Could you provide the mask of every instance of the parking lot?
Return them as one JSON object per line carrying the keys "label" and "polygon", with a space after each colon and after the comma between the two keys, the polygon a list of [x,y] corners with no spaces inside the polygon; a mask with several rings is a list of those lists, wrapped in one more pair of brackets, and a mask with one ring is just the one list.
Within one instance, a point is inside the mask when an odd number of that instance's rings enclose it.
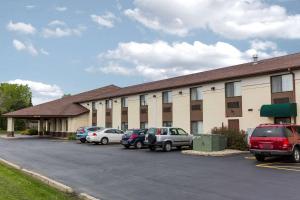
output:
{"label": "parking lot", "polygon": [[50,177],[72,187],[81,192],[85,192],[105,200],[119,199],[124,200],[146,200],[161,199],[165,200],[194,199],[211,199],[215,200],[234,199],[259,199],[299,199],[299,189],[300,165],[287,162],[286,160],[271,160],[266,163],[257,163],[250,154],[227,157],[200,157],[184,155],[177,151],[167,153],[159,151],[151,152],[146,149],[138,150],[126,150],[119,145],[110,145],[106,146],[87,144],[78,144],[74,142],[46,139],[28,139],[10,140],[0,139],[0,157]]}

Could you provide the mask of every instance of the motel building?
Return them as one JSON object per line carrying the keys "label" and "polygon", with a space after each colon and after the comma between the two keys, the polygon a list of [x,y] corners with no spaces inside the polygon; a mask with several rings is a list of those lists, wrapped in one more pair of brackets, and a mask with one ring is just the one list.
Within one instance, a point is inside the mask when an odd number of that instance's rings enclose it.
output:
{"label": "motel building", "polygon": [[64,137],[75,132],[79,127],[95,125],[103,127],[110,127],[124,129],[169,126],[180,127],[193,134],[209,134],[214,127],[226,126],[232,129],[247,131],[262,123],[300,123],[297,113],[300,101],[300,53],[247,63],[168,79],[140,84],[122,88],[112,85],[70,96],[49,102],[5,114],[8,120],[7,129],[8,133],[14,133],[14,120],[19,118],[37,121],[40,135],[50,135],[58,137]]}

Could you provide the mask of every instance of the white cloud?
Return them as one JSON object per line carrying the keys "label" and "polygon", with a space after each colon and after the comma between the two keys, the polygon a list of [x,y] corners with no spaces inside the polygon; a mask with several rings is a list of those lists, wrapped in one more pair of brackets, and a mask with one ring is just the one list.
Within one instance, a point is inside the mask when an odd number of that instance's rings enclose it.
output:
{"label": "white cloud", "polygon": [[7,24],[7,28],[9,31],[13,31],[25,34],[34,34],[36,33],[36,29],[31,24],[27,24],[22,22],[17,22],[15,23],[11,21]]}
{"label": "white cloud", "polygon": [[46,84],[41,82],[37,82],[28,80],[15,79],[17,80],[14,80],[8,81],[8,83],[26,85],[28,85],[30,88],[31,89],[33,98],[32,99],[32,103],[35,105],[42,103],[62,97],[64,93],[62,89],[58,86],[54,84],[55,85]]}
{"label": "white cloud", "polygon": [[25,51],[32,55],[33,56],[35,56],[39,54],[35,47],[34,48],[33,44],[29,43],[26,44],[18,40],[14,39],[13,41],[13,45],[17,51]]}
{"label": "white cloud", "polygon": [[43,29],[42,33],[43,37],[48,38],[58,38],[70,36],[74,35],[77,36],[81,36],[82,32],[86,30],[86,27],[81,25],[80,25],[75,28],[63,27],[45,28]]}
{"label": "white cloud", "polygon": [[116,49],[105,52],[98,55],[99,63],[99,67],[92,67],[86,68],[86,71],[90,73],[99,72],[107,74],[116,74],[128,76],[137,75],[143,76],[147,79],[159,79],[186,74],[218,68],[252,61],[252,57],[254,54],[258,54],[259,58],[262,59],[286,54],[286,52],[279,50],[276,45],[269,41],[252,41],[248,50],[242,51],[230,44],[222,42],[218,42],[214,44],[206,44],[196,40],[194,43],[178,42],[170,44],[163,41],[158,41],[151,43],[138,43],[136,42],[120,43]]}
{"label": "white cloud", "polygon": [[181,36],[185,36],[194,30],[201,29],[207,29],[225,37],[234,39],[257,38],[277,38],[300,39],[300,14],[289,14],[284,7],[277,5],[269,4],[262,0],[200,0],[188,0],[184,1],[180,0],[134,0],[135,8],[124,10],[125,15],[151,29]]}
{"label": "white cloud", "polygon": [[50,22],[47,24],[50,26],[64,26],[67,24],[63,21],[59,20],[54,20]]}
{"label": "white cloud", "polygon": [[44,49],[42,48],[41,47],[40,52],[45,55],[49,55],[50,53]]}
{"label": "white cloud", "polygon": [[25,8],[30,9],[28,10],[36,8],[36,5],[26,5]]}
{"label": "white cloud", "polygon": [[100,26],[104,26],[105,27],[110,28],[114,27],[115,22],[117,19],[117,18],[114,14],[110,12],[106,12],[104,15],[98,16],[100,15],[96,15],[94,14],[90,15],[91,19]]}
{"label": "white cloud", "polygon": [[62,6],[59,6],[55,7],[55,10],[61,12],[63,12],[67,10],[67,7]]}

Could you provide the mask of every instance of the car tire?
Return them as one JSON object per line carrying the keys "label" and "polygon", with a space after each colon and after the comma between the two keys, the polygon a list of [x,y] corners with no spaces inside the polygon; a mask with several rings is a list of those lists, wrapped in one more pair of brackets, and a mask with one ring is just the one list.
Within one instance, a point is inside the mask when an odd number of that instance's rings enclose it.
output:
{"label": "car tire", "polygon": [[107,145],[109,141],[108,138],[105,137],[101,139],[101,144],[106,145]]}
{"label": "car tire", "polygon": [[259,154],[255,155],[256,160],[260,162],[263,162],[265,160],[265,156],[261,155],[257,155]]}
{"label": "car tire", "polygon": [[129,149],[131,147],[128,145],[124,145],[125,150],[126,149]]}
{"label": "car tire", "polygon": [[150,151],[155,151],[156,149],[156,147],[154,146],[149,146]]}
{"label": "car tire", "polygon": [[135,144],[135,148],[137,149],[141,149],[143,145],[141,141],[137,141]]}
{"label": "car tire", "polygon": [[81,144],[82,143],[85,143],[86,141],[86,139],[80,139]]}
{"label": "car tire", "polygon": [[170,142],[165,142],[163,146],[163,150],[166,152],[168,152],[172,150],[172,143]]}
{"label": "car tire", "polygon": [[292,158],[293,162],[298,163],[300,162],[300,153],[299,148],[295,147],[293,151]]}
{"label": "car tire", "polygon": [[99,142],[94,142],[95,145],[99,145]]}

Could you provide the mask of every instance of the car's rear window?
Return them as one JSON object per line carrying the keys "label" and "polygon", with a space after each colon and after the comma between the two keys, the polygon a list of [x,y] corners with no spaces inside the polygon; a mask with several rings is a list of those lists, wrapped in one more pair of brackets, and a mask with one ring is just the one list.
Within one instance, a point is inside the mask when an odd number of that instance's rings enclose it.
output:
{"label": "car's rear window", "polygon": [[253,137],[286,137],[290,135],[291,134],[291,130],[287,128],[283,127],[258,127],[253,131],[252,136]]}

